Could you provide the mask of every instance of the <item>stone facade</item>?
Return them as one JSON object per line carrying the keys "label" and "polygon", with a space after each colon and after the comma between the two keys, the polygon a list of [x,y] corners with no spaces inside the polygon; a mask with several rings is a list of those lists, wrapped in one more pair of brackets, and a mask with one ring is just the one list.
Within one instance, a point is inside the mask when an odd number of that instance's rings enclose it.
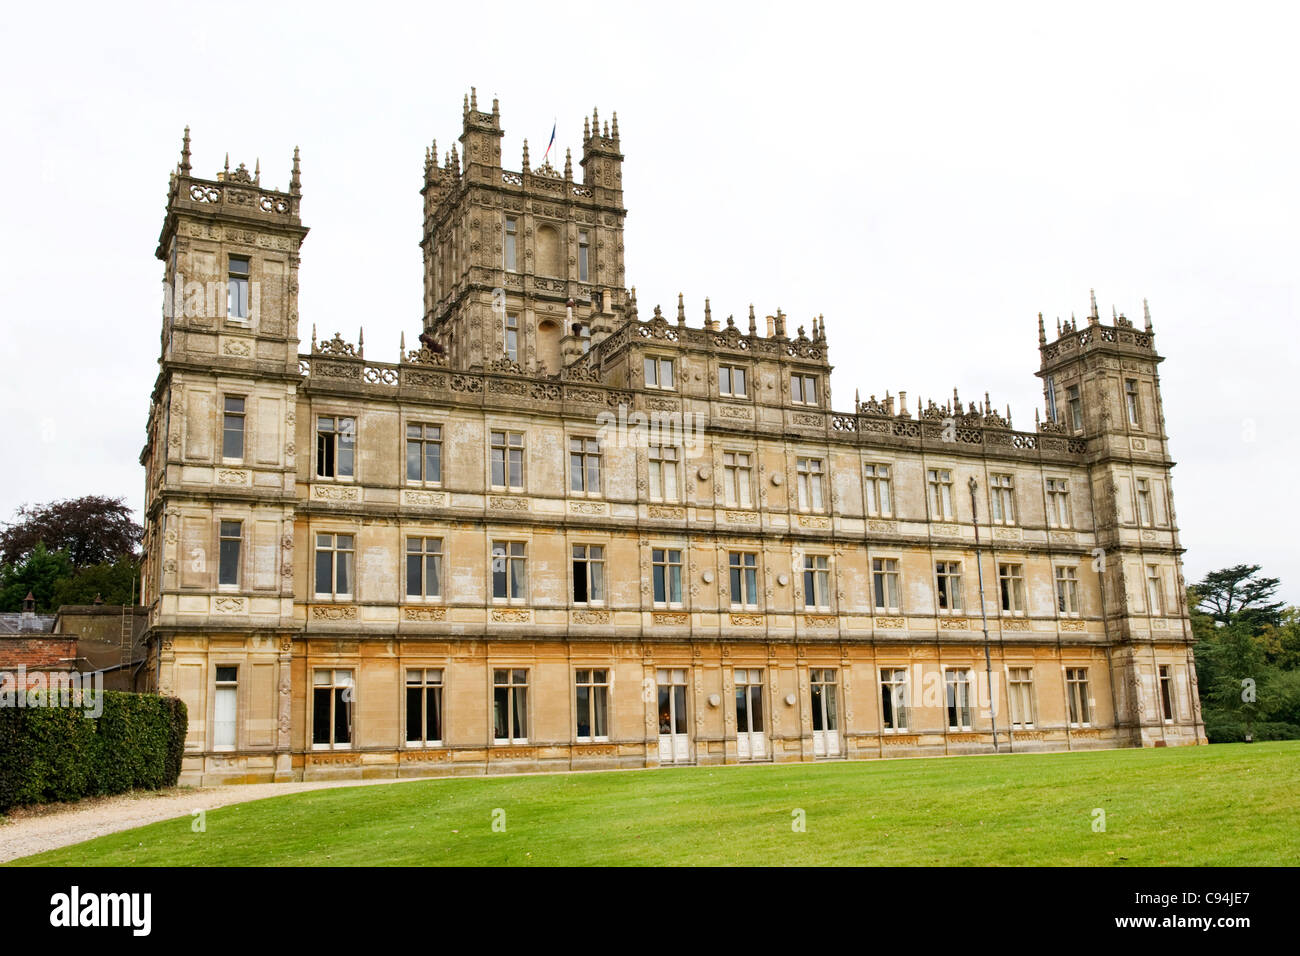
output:
{"label": "stone facade", "polygon": [[984,752],[999,749],[1049,749],[1203,743],[1152,333],[1119,318],[1039,335],[1049,420],[1024,433],[985,402],[907,403],[905,393],[832,411],[827,337],[821,317],[794,331],[783,316],[714,319],[706,300],[702,324],[638,312],[635,291],[624,288],[619,130],[593,115],[584,135],[581,183],[565,168],[502,169],[500,116],[466,97],[460,150],[426,155],[424,330],[393,364],[366,358],[364,341],[315,335],[299,355],[297,299],[301,187],[297,155],[288,192],[267,189],[242,167],[209,180],[192,175],[188,136],[171,184],[159,251],[172,297],[142,459],[147,475],[144,581],[150,687],[185,698],[191,720],[184,782],[416,775]]}

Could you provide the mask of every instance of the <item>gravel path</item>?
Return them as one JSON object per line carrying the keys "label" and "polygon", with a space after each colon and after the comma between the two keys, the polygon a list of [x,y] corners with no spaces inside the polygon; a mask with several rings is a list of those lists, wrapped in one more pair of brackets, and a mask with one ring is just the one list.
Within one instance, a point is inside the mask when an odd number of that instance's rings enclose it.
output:
{"label": "gravel path", "polygon": [[54,804],[31,808],[15,808],[8,813],[8,823],[0,823],[0,863],[92,839],[107,834],[181,816],[188,816],[195,810],[208,810],[231,804],[319,789],[411,782],[395,779],[377,779],[232,785],[206,788],[185,788],[162,791],[138,792],[83,800],[73,804]]}

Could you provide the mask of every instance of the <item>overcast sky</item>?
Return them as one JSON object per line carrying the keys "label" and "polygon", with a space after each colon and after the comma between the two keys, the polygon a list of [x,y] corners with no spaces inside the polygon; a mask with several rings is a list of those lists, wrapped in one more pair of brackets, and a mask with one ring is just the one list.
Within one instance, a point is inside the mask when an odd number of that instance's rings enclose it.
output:
{"label": "overcast sky", "polygon": [[16,6],[6,14],[3,180],[0,274],[7,359],[0,399],[10,434],[0,480],[0,520],[22,504],[99,492],[142,504],[141,447],[159,346],[162,264],[154,258],[168,179],[189,123],[196,176],[260,158],[263,184],[286,189],[293,146],[302,146],[303,218],[311,228],[302,253],[300,335],[365,332],[368,358],[396,361],[399,333],[421,327],[420,195],[424,148],[435,136],[444,151],[460,133],[463,94],[474,84],[482,109],[500,96],[504,166],[517,170],[524,137],[537,164],[555,119],[558,146],[579,153],[583,115],[618,113],[625,161],[626,265],[644,314],[684,292],[690,324],[699,325],[706,294],[716,317],[785,311],[795,326],[825,314],[837,408],[851,410],[853,392],[991,398],[1027,430],[1041,401],[1035,319],[1086,315],[1091,286],[1108,321],[1113,306],[1137,322],[1150,299],[1174,469],[1173,486],[1189,582],[1211,569],[1248,561],[1283,579],[1284,598],[1300,604],[1296,506],[1298,161],[1296,23],[1283,6],[964,4],[666,4],[633,14],[617,4],[291,5],[226,3],[202,12],[176,5]]}

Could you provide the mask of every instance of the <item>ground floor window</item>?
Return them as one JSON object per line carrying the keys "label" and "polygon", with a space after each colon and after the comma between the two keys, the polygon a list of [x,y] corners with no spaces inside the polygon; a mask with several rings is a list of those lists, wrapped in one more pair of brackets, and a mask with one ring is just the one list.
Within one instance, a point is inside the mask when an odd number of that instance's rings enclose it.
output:
{"label": "ground floor window", "polygon": [[763,698],[763,672],[761,668],[737,668],[734,673],[738,750],[738,755],[741,759],[766,757]]}
{"label": "ground floor window", "polygon": [[1166,721],[1173,721],[1175,717],[1172,667],[1168,665],[1159,665],[1159,681],[1162,718]]}
{"label": "ground floor window", "polygon": [[218,750],[232,750],[236,748],[237,738],[237,722],[238,666],[219,666],[215,667],[214,724],[213,747]]}
{"label": "ground floor window", "polygon": [[443,739],[442,711],[443,671],[438,668],[408,669],[406,681],[406,740],[408,745],[419,746],[440,745]]}
{"label": "ground floor window", "polygon": [[657,695],[660,763],[683,763],[690,761],[690,749],[687,704],[687,670],[683,668],[658,668],[657,673]]}
{"label": "ground floor window", "polygon": [[313,747],[319,749],[350,748],[353,737],[353,727],[352,714],[355,697],[352,669],[315,669],[313,683]]}
{"label": "ground floor window", "polygon": [[972,729],[971,689],[973,681],[973,672],[968,669],[947,669],[945,673],[948,730],[967,731]]}
{"label": "ground floor window", "polygon": [[1073,726],[1088,726],[1091,722],[1089,699],[1088,673],[1087,668],[1066,668],[1066,682],[1069,722]]}
{"label": "ground floor window", "polygon": [[518,744],[527,743],[528,735],[527,703],[528,687],[528,669],[494,669],[494,687],[493,710],[495,742],[499,744]]}
{"label": "ground floor window", "polygon": [[880,674],[882,709],[882,726],[885,730],[904,731],[908,730],[908,697],[907,672],[905,668],[882,668]]}
{"label": "ground floor window", "polygon": [[1032,667],[1011,667],[1008,671],[1008,692],[1011,728],[1016,729],[1032,728],[1034,724],[1033,693],[1033,682]]}
{"label": "ground floor window", "polygon": [[608,740],[608,671],[604,669],[577,669],[576,674],[576,702],[577,736],[579,741]]}

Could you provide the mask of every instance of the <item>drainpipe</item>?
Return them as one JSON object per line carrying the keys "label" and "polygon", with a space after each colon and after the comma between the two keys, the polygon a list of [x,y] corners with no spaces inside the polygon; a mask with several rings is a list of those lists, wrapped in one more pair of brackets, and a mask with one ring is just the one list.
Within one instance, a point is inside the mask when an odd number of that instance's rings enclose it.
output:
{"label": "drainpipe", "polygon": [[979,597],[986,664],[986,673],[990,696],[990,713],[995,754],[999,752],[998,738],[996,722],[996,702],[993,687],[989,634],[987,624],[987,617],[984,599],[984,591],[976,498],[977,482],[973,475],[969,480],[973,524],[975,535],[975,556],[977,568]]}

